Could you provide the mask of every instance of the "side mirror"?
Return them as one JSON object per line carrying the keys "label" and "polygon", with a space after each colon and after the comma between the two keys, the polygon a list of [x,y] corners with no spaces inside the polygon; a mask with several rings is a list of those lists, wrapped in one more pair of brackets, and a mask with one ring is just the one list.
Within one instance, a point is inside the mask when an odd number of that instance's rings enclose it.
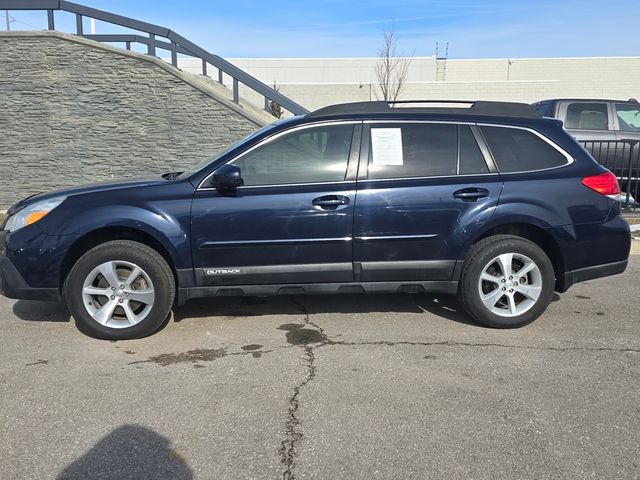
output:
{"label": "side mirror", "polygon": [[222,190],[233,190],[243,185],[244,182],[241,176],[241,169],[233,164],[225,164],[218,168],[214,173],[212,177],[212,187]]}

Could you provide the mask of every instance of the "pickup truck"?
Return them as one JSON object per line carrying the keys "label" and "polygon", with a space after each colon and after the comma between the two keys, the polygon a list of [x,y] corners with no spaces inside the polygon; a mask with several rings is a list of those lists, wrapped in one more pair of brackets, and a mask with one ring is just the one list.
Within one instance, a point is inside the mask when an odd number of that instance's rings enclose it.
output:
{"label": "pickup truck", "polygon": [[635,97],[626,101],[599,99],[554,99],[535,102],[531,105],[543,116],[562,120],[567,131],[584,146],[600,164],[612,171],[618,178],[623,192],[619,197],[627,206],[636,204],[640,190],[640,103]]}

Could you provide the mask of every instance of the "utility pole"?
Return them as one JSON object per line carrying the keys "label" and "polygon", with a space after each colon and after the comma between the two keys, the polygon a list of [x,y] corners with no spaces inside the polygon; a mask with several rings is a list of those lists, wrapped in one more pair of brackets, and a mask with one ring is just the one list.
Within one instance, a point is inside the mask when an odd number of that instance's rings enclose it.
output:
{"label": "utility pole", "polygon": [[6,25],[6,30],[9,31],[10,31],[10,19],[9,10],[7,10],[5,11]]}

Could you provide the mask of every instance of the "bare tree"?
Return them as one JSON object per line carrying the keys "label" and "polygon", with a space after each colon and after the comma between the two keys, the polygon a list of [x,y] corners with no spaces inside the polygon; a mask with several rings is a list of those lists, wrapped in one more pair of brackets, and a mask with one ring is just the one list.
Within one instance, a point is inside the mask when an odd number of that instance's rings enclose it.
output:
{"label": "bare tree", "polygon": [[[395,26],[393,23],[390,30],[384,33],[384,41],[382,46],[377,53],[379,59],[375,69],[376,77],[382,100],[387,101],[396,101],[405,84],[409,67],[411,62],[411,58],[401,57],[398,53],[398,38],[395,30]],[[377,91],[375,96],[378,97]]]}
{"label": "bare tree", "polygon": [[[268,112],[273,116],[278,119],[282,118],[284,112],[281,106],[276,102],[270,99],[269,104],[269,108]],[[280,87],[279,89],[274,79],[273,88],[274,90],[278,92],[280,91]]]}

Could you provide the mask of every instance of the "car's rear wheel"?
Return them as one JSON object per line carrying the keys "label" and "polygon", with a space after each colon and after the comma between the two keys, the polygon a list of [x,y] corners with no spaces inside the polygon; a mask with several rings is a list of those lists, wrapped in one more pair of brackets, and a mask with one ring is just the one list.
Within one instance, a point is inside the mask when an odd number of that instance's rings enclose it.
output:
{"label": "car's rear wheel", "polygon": [[552,263],[543,250],[536,244],[520,237],[508,235],[496,235],[482,240],[472,247],[465,261],[459,287],[458,294],[461,305],[468,314],[483,325],[496,328],[514,328],[523,326],[535,320],[545,311],[551,300],[554,288],[555,277]]}
{"label": "car's rear wheel", "polygon": [[65,283],[65,296],[69,308],[79,329],[88,335],[98,338],[118,340],[138,338],[152,334],[161,326],[169,314],[175,296],[175,281],[170,267],[160,254],[146,245],[137,242],[120,240],[104,243],[90,250],[81,257],[72,268]]}

